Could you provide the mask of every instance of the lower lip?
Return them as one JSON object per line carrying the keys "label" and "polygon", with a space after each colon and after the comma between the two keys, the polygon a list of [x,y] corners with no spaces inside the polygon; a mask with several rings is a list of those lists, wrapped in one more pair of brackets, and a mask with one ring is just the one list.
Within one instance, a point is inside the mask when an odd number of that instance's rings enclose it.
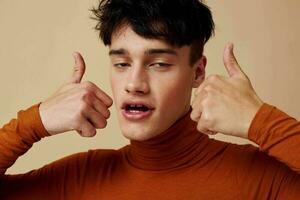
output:
{"label": "lower lip", "polygon": [[145,112],[139,111],[141,112],[133,112],[127,111],[124,109],[122,109],[122,113],[124,117],[128,120],[140,120],[145,119],[150,116],[153,112],[153,110],[149,110]]}

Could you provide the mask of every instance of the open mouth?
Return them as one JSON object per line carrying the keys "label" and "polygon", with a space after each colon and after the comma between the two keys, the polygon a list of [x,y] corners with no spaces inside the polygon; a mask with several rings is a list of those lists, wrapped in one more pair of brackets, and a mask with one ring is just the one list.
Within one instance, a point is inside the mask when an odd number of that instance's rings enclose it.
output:
{"label": "open mouth", "polygon": [[144,119],[150,116],[151,115],[154,108],[149,105],[147,105],[143,103],[124,103],[122,107],[122,113],[125,118],[129,120],[139,120]]}
{"label": "open mouth", "polygon": [[125,109],[126,112],[146,112],[150,110],[150,108],[145,105],[140,105],[142,104],[138,105],[132,104],[127,104],[124,109]]}

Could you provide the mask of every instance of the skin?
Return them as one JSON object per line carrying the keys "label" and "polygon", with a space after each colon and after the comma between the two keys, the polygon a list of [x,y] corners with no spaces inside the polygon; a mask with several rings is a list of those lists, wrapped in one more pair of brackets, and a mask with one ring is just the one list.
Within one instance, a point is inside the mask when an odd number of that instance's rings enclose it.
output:
{"label": "skin", "polygon": [[[197,88],[196,94],[192,104],[191,119],[198,122],[197,130],[206,134],[214,134],[218,132],[228,135],[246,138],[252,120],[263,103],[254,91],[250,81],[241,69],[236,60],[233,53],[233,45],[229,44],[225,48],[223,61],[230,77],[224,77],[217,75],[212,75],[205,79],[205,73],[206,57],[201,57],[193,66],[189,65],[190,46],[184,46],[180,48],[175,48],[169,45],[165,41],[156,39],[146,39],[134,33],[128,25],[116,31],[113,35],[110,47],[111,69],[110,77],[114,100],[122,133],[127,139],[143,141],[154,137],[160,134],[168,128],[177,120],[189,111],[192,88]],[[74,53],[75,65],[73,74],[69,80],[58,89],[58,91],[40,104],[40,115],[44,126],[50,135],[54,135],[75,129],[83,137],[93,137],[96,133],[96,129],[103,129],[107,124],[107,120],[110,115],[109,108],[113,103],[113,99],[92,82],[81,82],[86,68],[83,58],[79,53]],[[121,105],[126,100],[142,100],[153,105],[155,109],[149,118],[136,122],[128,121],[121,115]]]}
{"label": "skin", "polygon": [[96,133],[96,129],[106,128],[107,120],[110,115],[108,108],[112,105],[113,101],[110,97],[92,82],[81,82],[83,76],[85,72],[85,64],[82,56],[78,53],[74,53],[75,64],[73,74],[68,81],[61,86],[53,95],[40,104],[39,110],[42,122],[45,128],[50,135],[54,135],[73,130],[76,130],[82,137],[93,137]]}
{"label": "skin", "polygon": [[[112,41],[110,46],[111,70],[111,84],[121,130],[124,136],[129,139],[143,141],[155,137],[167,129],[177,120],[189,111],[192,88],[198,86],[205,76],[198,76],[196,79],[196,67],[204,69],[205,59],[201,59],[197,64],[192,67],[189,64],[190,47],[186,46],[179,48],[175,48],[166,43],[165,41],[153,39],[145,39],[138,35],[127,25],[113,34]],[[140,121],[129,121],[122,115],[121,110],[122,103],[127,100],[139,100],[147,102],[155,107],[152,115],[144,120]]]}
{"label": "skin", "polygon": [[263,101],[258,96],[254,90],[248,77],[242,70],[235,57],[233,51],[233,44],[228,44],[225,48],[223,57],[224,65],[228,73],[228,77],[217,75],[211,75],[205,80],[197,90],[192,105],[193,110],[191,114],[191,118],[198,123],[197,129],[203,133],[213,135],[211,134],[221,133],[227,135],[248,139],[248,131],[252,121],[259,109],[263,105]]}

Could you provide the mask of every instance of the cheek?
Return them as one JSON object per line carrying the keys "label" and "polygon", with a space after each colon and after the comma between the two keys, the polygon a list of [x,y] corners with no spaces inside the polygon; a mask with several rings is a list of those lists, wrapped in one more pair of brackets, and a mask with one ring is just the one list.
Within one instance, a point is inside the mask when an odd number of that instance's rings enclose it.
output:
{"label": "cheek", "polygon": [[113,94],[115,100],[118,99],[118,95],[119,97],[118,92],[119,94],[122,90],[121,91],[122,87],[121,89],[122,85],[122,82],[121,77],[119,77],[113,74],[111,74],[110,81],[111,87]]}
{"label": "cheek", "polygon": [[187,106],[185,105],[190,103],[189,102],[191,94],[192,87],[191,83],[191,79],[188,75],[184,76],[180,75],[181,76],[173,76],[169,78],[161,79],[157,82],[157,91],[155,92],[160,100],[161,106],[164,108],[172,107],[174,108]]}

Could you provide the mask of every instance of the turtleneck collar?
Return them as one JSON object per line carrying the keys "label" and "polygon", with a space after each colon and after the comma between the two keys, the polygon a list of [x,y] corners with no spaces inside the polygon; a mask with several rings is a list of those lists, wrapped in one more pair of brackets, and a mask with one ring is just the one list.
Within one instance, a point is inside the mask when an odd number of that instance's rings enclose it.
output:
{"label": "turtleneck collar", "polygon": [[145,170],[154,170],[152,171],[167,170],[181,168],[189,166],[195,162],[196,162],[196,158],[203,149],[208,138],[209,137],[197,131],[197,123],[190,119],[191,107],[189,112],[179,119],[170,127],[166,130],[157,136],[148,140],[144,141],[135,141],[131,140],[127,148],[126,156],[129,163],[135,167]]}

